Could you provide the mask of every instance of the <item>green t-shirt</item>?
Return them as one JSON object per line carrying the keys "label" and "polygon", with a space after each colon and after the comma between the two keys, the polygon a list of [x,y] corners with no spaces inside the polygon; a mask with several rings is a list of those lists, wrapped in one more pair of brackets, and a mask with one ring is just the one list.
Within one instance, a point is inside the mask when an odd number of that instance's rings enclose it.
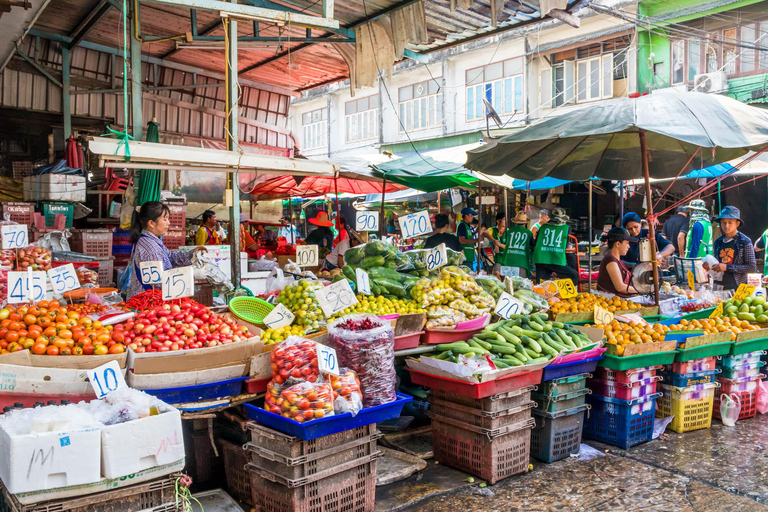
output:
{"label": "green t-shirt", "polygon": [[493,228],[492,236],[506,247],[496,255],[496,263],[504,266],[517,267],[529,270],[532,268],[531,257],[532,259],[531,241],[533,238],[532,232],[524,226],[520,225],[514,225],[503,233],[499,239],[497,229]]}
{"label": "green t-shirt", "polygon": [[567,264],[565,252],[567,244],[569,226],[567,224],[559,225],[545,224],[539,229],[533,254],[533,264],[544,264],[564,266]]}

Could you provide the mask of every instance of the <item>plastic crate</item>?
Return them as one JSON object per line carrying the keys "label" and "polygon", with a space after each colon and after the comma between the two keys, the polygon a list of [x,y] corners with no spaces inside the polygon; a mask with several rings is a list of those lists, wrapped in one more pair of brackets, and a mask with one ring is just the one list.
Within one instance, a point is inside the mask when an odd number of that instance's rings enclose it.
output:
{"label": "plastic crate", "polygon": [[200,304],[210,307],[213,306],[213,287],[209,282],[205,281],[195,281],[194,286],[194,294],[192,299]]}
{"label": "plastic crate", "polygon": [[547,413],[540,411],[534,411],[533,416],[536,422],[531,434],[531,456],[541,461],[549,463],[566,458],[573,454],[578,454],[580,450],[584,420],[584,413],[589,409],[589,405],[584,404],[576,408],[552,413]]}
{"label": "plastic crate", "polygon": [[16,181],[22,179],[33,174],[33,161],[13,161],[12,166],[13,177]]}
{"label": "plastic crate", "polygon": [[621,371],[661,365],[670,364],[674,361],[676,355],[676,351],[668,351],[664,352],[657,352],[632,356],[624,356],[604,355],[603,359],[599,361],[598,366]]}
{"label": "plastic crate", "polygon": [[608,380],[623,383],[634,383],[655,376],[657,371],[663,368],[663,366],[654,366],[648,367],[620,371],[601,367],[597,368],[597,377],[604,380]]}
{"label": "plastic crate", "polygon": [[537,403],[536,409],[542,411],[552,413],[574,408],[584,404],[586,400],[586,395],[591,394],[591,390],[587,388],[583,388],[563,395],[554,396],[547,396],[536,393],[532,393],[532,397]]}
{"label": "plastic crate", "polygon": [[740,368],[751,365],[755,363],[760,362],[761,358],[765,353],[764,351],[759,351],[750,353],[723,357],[720,363],[721,366],[727,368]]}
{"label": "plastic crate", "polygon": [[671,371],[674,373],[684,374],[711,370],[715,369],[717,365],[717,357],[708,357],[700,359],[690,360],[682,362],[676,361],[670,365],[665,366],[665,371]]}
{"label": "plastic crate", "polygon": [[430,397],[473,408],[480,411],[491,412],[498,412],[517,407],[530,401],[531,397],[531,393],[535,388],[535,386],[527,386],[517,389],[483,398],[472,398],[450,392],[445,390],[434,388],[430,390]]}
{"label": "plastic crate", "polygon": [[484,411],[442,400],[431,397],[429,400],[431,413],[440,418],[451,418],[478,427],[490,430],[494,430],[511,425],[518,424],[530,418],[531,410],[537,403],[533,401],[529,401],[513,408],[495,412],[490,412]]}
{"label": "plastic crate", "polygon": [[249,421],[248,427],[251,432],[252,441],[244,445],[250,456],[251,467],[255,467],[291,482],[296,482],[311,478],[326,471],[331,471],[343,464],[376,455],[377,451],[377,441],[381,436],[375,425],[364,426],[308,441],[304,441]]}
{"label": "plastic crate", "polygon": [[588,384],[594,393],[604,396],[626,400],[636,399],[656,393],[657,382],[663,379],[661,376],[655,376],[633,383],[622,383],[598,379],[591,379]]}
{"label": "plastic crate", "polygon": [[46,226],[53,226],[55,221],[55,214],[64,214],[66,219],[65,226],[67,228],[71,228],[73,224],[74,205],[72,203],[62,202],[44,202],[42,205],[43,213],[45,218]]}
{"label": "plastic crate", "polygon": [[92,256],[99,257],[109,257],[112,253],[112,231],[108,229],[88,229],[86,230],[72,230],[72,237],[69,242],[73,251]]}
{"label": "plastic crate", "polygon": [[113,285],[114,257],[110,256],[105,257],[96,257],[94,261],[98,263],[98,283],[100,287],[108,287]]}
{"label": "plastic crate", "polygon": [[763,350],[768,350],[768,338],[760,338],[751,340],[734,343],[732,346],[730,354],[735,355],[739,355],[753,352]]}
{"label": "plastic crate", "polygon": [[592,373],[583,373],[585,374],[574,375],[553,380],[545,381],[539,386],[539,392],[541,395],[554,397],[576,391],[587,387],[586,385],[587,379],[592,377]]}
{"label": "plastic crate", "polygon": [[715,382],[716,377],[720,374],[720,370],[715,369],[706,371],[683,374],[679,374],[671,372],[662,371],[660,374],[664,383],[677,387],[685,387],[700,384],[705,384]]}
{"label": "plastic crate", "polygon": [[424,333],[424,331],[420,331],[415,333],[410,334],[406,334],[394,337],[394,350],[401,350],[418,347],[421,337]]}
{"label": "plastic crate", "polygon": [[[734,342],[729,341],[725,342],[717,343],[690,348],[677,349],[676,352],[675,361],[682,362],[725,355],[731,351]],[[685,331],[676,331],[680,333]]]}
{"label": "plastic crate", "polygon": [[452,420],[433,418],[432,425],[433,450],[435,460],[446,465],[481,478],[492,484],[510,476],[528,471],[530,452],[531,430],[535,424],[535,420],[531,418],[523,424],[509,427],[504,433],[497,436],[490,436],[481,429]]}
{"label": "plastic crate", "polygon": [[169,219],[169,224],[171,229],[185,229],[186,217],[186,212],[187,202],[168,202],[166,204],[170,210]]}
{"label": "plastic crate", "polygon": [[741,406],[740,412],[738,420],[755,417],[757,412],[757,389],[762,376],[757,376],[744,379],[737,379],[717,378],[722,388],[715,394],[713,406],[713,415],[715,419],[721,420],[720,405],[721,395],[724,394],[730,395],[734,394],[738,395]]}
{"label": "plastic crate", "polygon": [[245,411],[250,419],[268,427],[304,440],[310,440],[358,427],[392,419],[399,416],[404,404],[412,401],[412,396],[397,393],[397,399],[392,402],[362,409],[354,416],[349,413],[334,415],[301,423],[270,412],[258,406],[263,404],[263,400],[254,404],[248,403],[244,404]]}
{"label": "plastic crate", "polygon": [[373,512],[375,504],[376,474],[376,460],[367,462],[342,466],[328,476],[297,487],[289,487],[273,480],[274,476],[266,471],[250,469],[253,508],[260,512],[324,512],[328,511],[361,512]]}
{"label": "plastic crate", "polygon": [[596,395],[587,396],[587,401],[591,408],[590,413],[586,420],[583,434],[584,438],[593,440],[616,446],[625,449],[650,441],[653,433],[655,413],[655,402],[661,393],[656,393],[639,399],[629,400],[624,400]]}
{"label": "plastic crate", "polygon": [[20,224],[24,224],[28,226],[32,226],[34,222],[34,203],[18,202],[4,202],[2,205],[2,209],[3,215],[1,220],[5,220],[6,215],[8,216],[10,221]]}
{"label": "plastic crate", "polygon": [[408,367],[413,383],[433,389],[441,389],[457,395],[461,395],[472,398],[483,398],[532,385],[538,385],[541,381],[542,369],[525,372],[514,373],[499,379],[483,382],[479,384],[474,384],[420,372]]}
{"label": "plastic crate", "polygon": [[763,361],[759,362],[737,367],[736,368],[720,367],[721,372],[721,376],[727,379],[739,379],[751,377],[754,377],[760,374],[760,369],[767,364]]}
{"label": "plastic crate", "polygon": [[551,365],[544,368],[542,378],[542,382],[558,379],[569,376],[582,374],[595,371],[598,363],[602,358],[601,356],[590,359],[583,360],[557,365]]}
{"label": "plastic crate", "polygon": [[142,390],[146,393],[154,396],[169,404],[188,403],[223,398],[240,394],[242,390],[243,382],[249,377],[240,377],[238,378],[203,384],[175,388],[153,389],[148,389]]}
{"label": "plastic crate", "polygon": [[717,382],[686,387],[676,387],[662,384],[660,387],[662,395],[657,402],[656,417],[663,417],[675,416],[667,428],[680,433],[696,430],[710,428],[713,410],[713,400],[718,386]]}
{"label": "plastic crate", "polygon": [[222,438],[218,442],[222,454],[228,493],[238,501],[253,505],[253,500],[250,476],[246,466],[248,462],[248,453],[241,445],[233,443]]}
{"label": "plastic crate", "polygon": [[485,327],[481,326],[473,329],[425,329],[425,333],[422,337],[422,342],[425,344],[444,344],[451,343],[456,341],[469,340],[476,334],[482,331]]}
{"label": "plastic crate", "polygon": [[266,392],[267,386],[272,377],[268,377],[264,379],[249,379],[244,382],[244,388],[246,393],[255,394],[262,393]]}
{"label": "plastic crate", "polygon": [[162,238],[163,244],[170,250],[176,250],[186,244],[186,231],[182,230],[175,230],[171,229]]}

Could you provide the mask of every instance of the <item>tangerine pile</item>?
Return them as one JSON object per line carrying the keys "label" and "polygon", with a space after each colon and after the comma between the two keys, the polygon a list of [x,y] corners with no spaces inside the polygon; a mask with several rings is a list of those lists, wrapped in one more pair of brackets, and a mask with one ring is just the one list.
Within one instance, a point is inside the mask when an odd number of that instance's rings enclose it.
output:
{"label": "tangerine pile", "polygon": [[563,313],[586,312],[593,312],[595,304],[596,305],[611,312],[641,309],[643,305],[615,296],[612,298],[606,298],[601,295],[589,293],[582,293],[574,297],[558,301],[550,301],[550,309],[554,314]]}
{"label": "tangerine pile", "polygon": [[644,324],[640,322],[634,322],[626,323],[613,320],[610,324],[596,324],[594,327],[605,329],[606,342],[617,346],[617,352],[619,356],[623,355],[626,345],[633,344],[650,343],[663,341],[667,331],[671,330],[671,327],[658,324]]}
{"label": "tangerine pile", "polygon": [[745,320],[738,320],[737,318],[725,317],[718,317],[714,318],[709,318],[688,320],[682,319],[679,324],[669,326],[669,330],[703,330],[708,334],[715,334],[721,332],[731,332],[731,341],[736,341],[736,335],[743,332],[760,329],[760,327]]}

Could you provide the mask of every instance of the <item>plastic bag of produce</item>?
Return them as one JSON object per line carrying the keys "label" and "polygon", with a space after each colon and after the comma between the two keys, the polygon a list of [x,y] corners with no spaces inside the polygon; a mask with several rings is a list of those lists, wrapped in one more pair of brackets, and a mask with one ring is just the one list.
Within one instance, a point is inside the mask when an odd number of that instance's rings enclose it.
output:
{"label": "plastic bag of produce", "polygon": [[441,279],[432,279],[424,278],[417,281],[410,291],[411,297],[424,308],[433,305],[447,304],[454,300],[461,298],[460,294],[451,288],[449,282]]}
{"label": "plastic bag of produce", "polygon": [[514,290],[513,296],[518,299],[531,306],[533,312],[543,311],[549,309],[549,303],[544,297],[532,291],[522,289],[520,290]]}
{"label": "plastic bag of produce", "polygon": [[372,315],[362,314],[351,314],[343,317],[328,325],[328,335],[329,345],[335,348],[340,366],[354,370],[360,381],[363,394],[363,402],[365,407],[387,403],[396,399],[395,389],[396,379],[394,363],[394,333],[391,323]]}
{"label": "plastic bag of produce", "polygon": [[430,306],[427,310],[427,317],[430,319],[439,318],[445,316],[449,316],[458,313],[458,311],[452,308],[447,306],[436,305],[434,306]]}
{"label": "plastic bag of produce", "polygon": [[440,274],[440,278],[448,283],[452,289],[464,296],[482,293],[483,288],[475,282],[475,280],[460,267],[452,266],[448,266],[441,269]]}
{"label": "plastic bag of produce", "polygon": [[474,318],[479,315],[479,311],[478,307],[470,303],[463,299],[458,299],[451,302],[448,306],[459,311],[465,314],[469,319]]}
{"label": "plastic bag of produce", "polygon": [[517,276],[509,276],[510,281],[512,282],[513,290],[526,290],[533,291],[533,282],[529,279]]}
{"label": "plastic bag of produce", "polygon": [[494,300],[499,300],[498,299],[504,291],[504,285],[500,280],[493,276],[476,276],[475,279],[476,283],[482,287],[484,291],[491,295]]}
{"label": "plastic bag of produce", "polygon": [[467,297],[468,302],[475,305],[479,308],[486,308],[491,309],[495,308],[497,299],[491,293],[484,291],[479,294],[471,295]]}
{"label": "plastic bag of produce", "polygon": [[318,330],[321,325],[325,325],[327,320],[315,297],[314,291],[325,286],[321,282],[302,279],[296,283],[283,289],[278,295],[277,302],[285,305],[296,317],[296,324],[304,327],[306,331],[314,330]]}
{"label": "plastic bag of produce", "polygon": [[284,386],[276,385],[274,379],[267,384],[264,408],[272,413],[281,415],[301,423],[312,420],[334,415],[333,392],[330,382],[299,382],[290,386]]}
{"label": "plastic bag of produce", "polygon": [[23,249],[19,249],[17,255],[17,270],[24,271],[30,268],[34,271],[46,271],[51,268],[52,254],[50,250],[36,244],[32,244]]}
{"label": "plastic bag of produce", "polygon": [[363,407],[363,400],[360,381],[354,371],[346,368],[341,368],[339,377],[332,375],[329,376],[334,396],[334,410],[335,414],[342,414],[348,412],[354,417]]}
{"label": "plastic bag of produce", "polygon": [[466,315],[463,313],[457,311],[453,314],[431,319],[427,322],[425,328],[428,329],[442,329],[454,327],[459,323],[466,321],[467,319]]}
{"label": "plastic bag of produce", "polygon": [[274,383],[278,386],[290,386],[298,382],[306,381],[312,383],[324,380],[319,371],[316,346],[315,342],[299,336],[290,336],[273,350],[270,355],[270,359],[272,366],[272,375]]}

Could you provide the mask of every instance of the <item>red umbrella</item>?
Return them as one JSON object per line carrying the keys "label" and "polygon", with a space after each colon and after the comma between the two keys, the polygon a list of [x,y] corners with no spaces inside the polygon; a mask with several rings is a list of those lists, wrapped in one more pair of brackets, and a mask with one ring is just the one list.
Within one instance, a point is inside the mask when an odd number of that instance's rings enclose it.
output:
{"label": "red umbrella", "polygon": [[388,193],[406,189],[407,187],[396,183],[388,182],[384,188],[381,182],[355,178],[342,177],[336,178],[332,177],[310,176],[300,179],[298,185],[293,176],[279,176],[256,185],[251,194],[260,198],[273,197],[287,197],[296,196],[307,197],[331,194],[346,193],[360,195]]}

